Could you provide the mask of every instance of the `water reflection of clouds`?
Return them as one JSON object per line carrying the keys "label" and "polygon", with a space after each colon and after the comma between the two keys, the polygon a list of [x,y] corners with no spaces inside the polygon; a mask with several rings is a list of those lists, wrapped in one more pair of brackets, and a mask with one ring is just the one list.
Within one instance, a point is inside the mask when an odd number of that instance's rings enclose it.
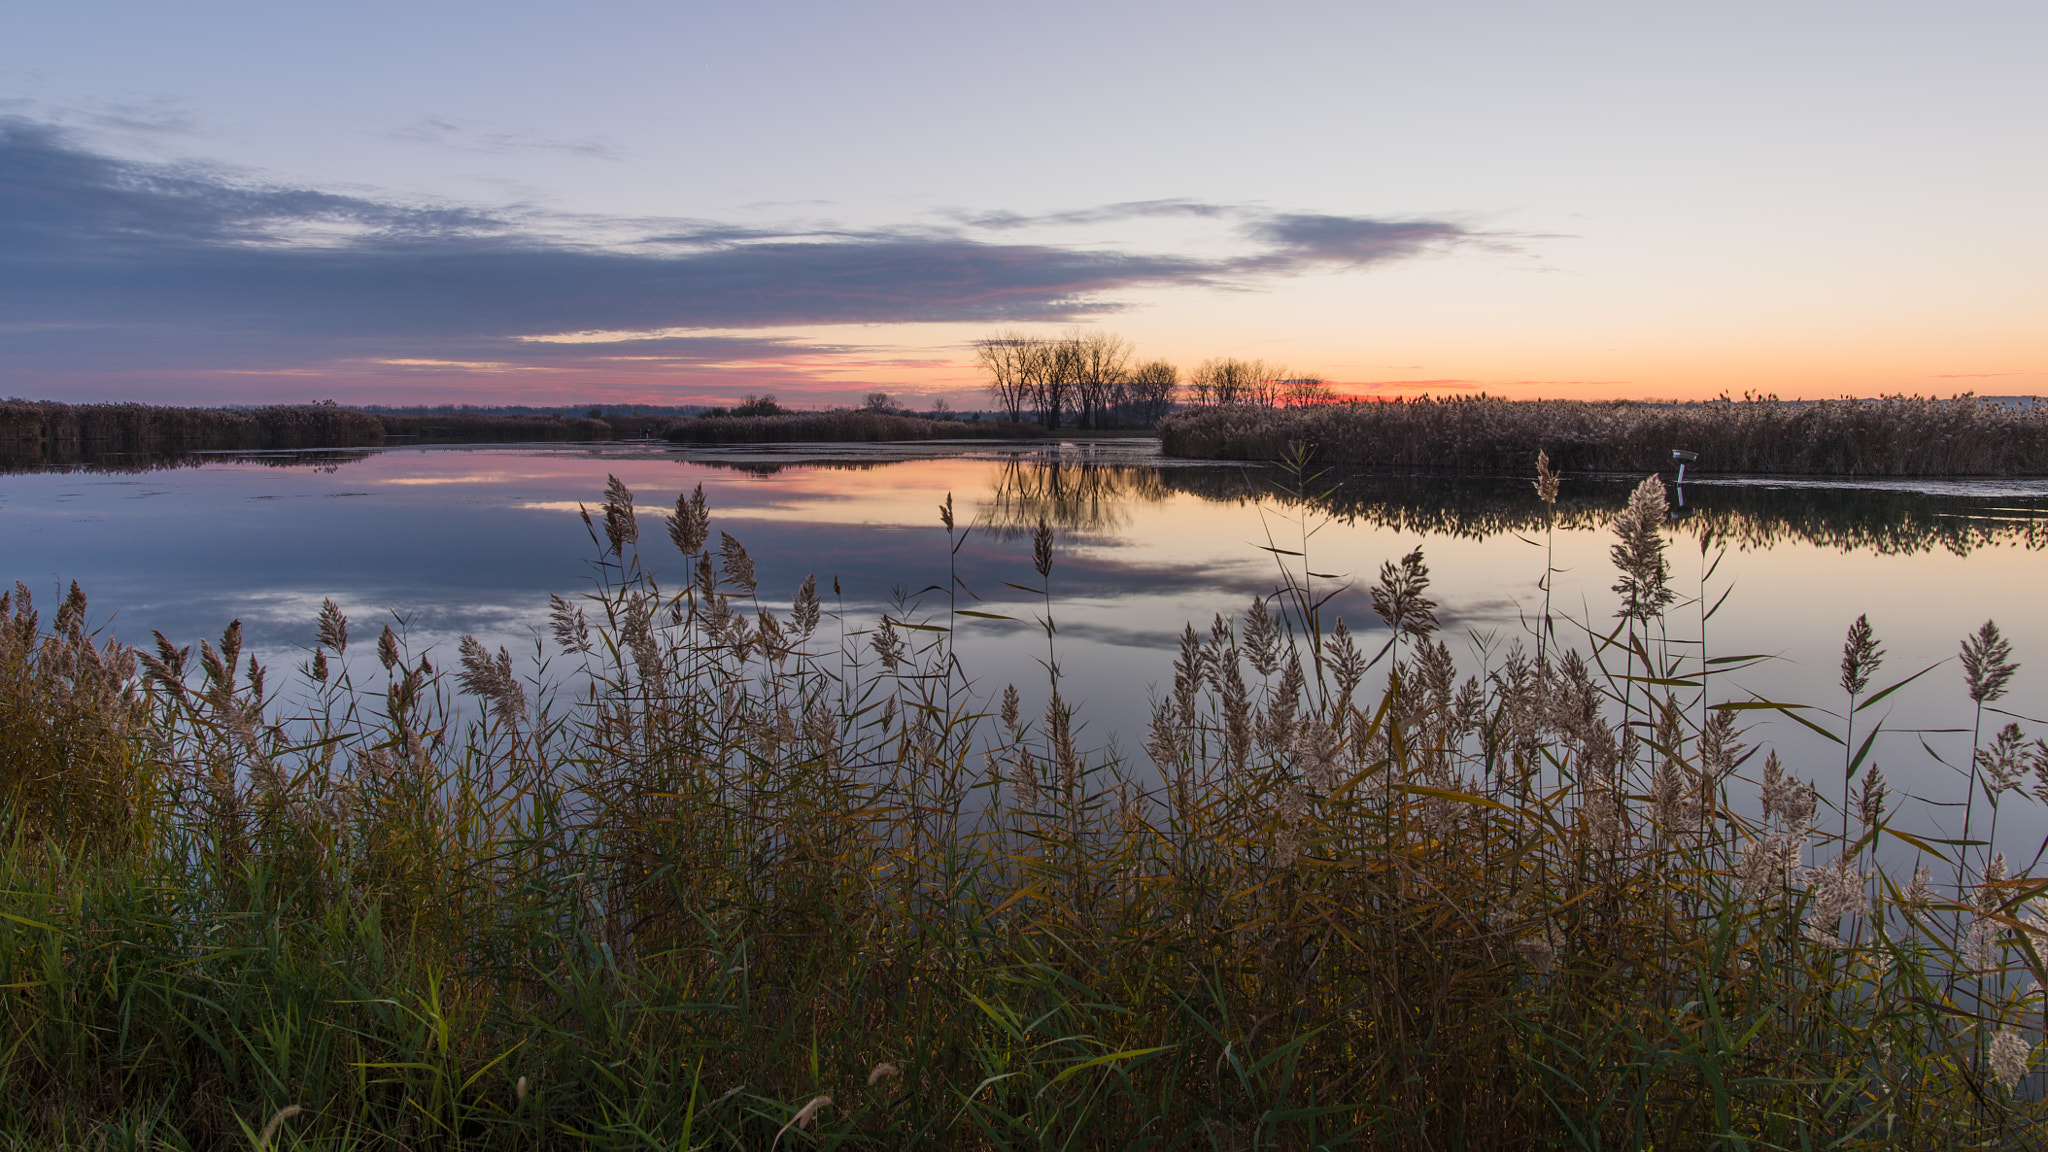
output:
{"label": "water reflection of clouds", "polygon": [[[595,550],[574,511],[599,502],[607,474],[617,474],[638,496],[646,561],[671,582],[684,577],[657,519],[679,493],[703,483],[717,528],[732,531],[756,557],[766,605],[781,607],[807,573],[841,581],[844,606],[856,622],[901,589],[944,584],[950,558],[936,507],[951,492],[969,536],[954,560],[981,608],[1020,618],[963,625],[961,655],[985,683],[1044,687],[1044,644],[1031,598],[1004,583],[1034,584],[1027,533],[1042,515],[1060,535],[1052,580],[1060,662],[1100,733],[1139,734],[1151,688],[1171,678],[1169,650],[1184,623],[1205,630],[1215,613],[1235,614],[1278,583],[1265,532],[1287,533],[1290,517],[1336,518],[1313,542],[1316,570],[1346,573],[1356,583],[1328,606],[1359,632],[1382,634],[1365,592],[1380,562],[1423,544],[1446,637],[1461,660],[1477,667],[1465,634],[1489,633],[1504,646],[1538,610],[1543,508],[1517,478],[1350,477],[1320,503],[1291,497],[1268,469],[1146,464],[1149,445],[1124,443],[1102,452],[1031,446],[958,455],[918,451],[705,459],[652,447],[403,448],[281,468],[281,457],[152,470],[145,480],[105,473],[0,475],[0,529],[9,541],[5,579],[29,579],[40,597],[78,578],[120,638],[147,643],[151,627],[188,644],[240,615],[268,661],[300,662],[321,600],[331,596],[370,634],[395,612],[411,622],[415,641],[448,651],[464,631],[528,654],[549,593],[587,589]],[[1825,705],[1844,627],[1867,611],[1900,670],[1953,657],[1958,639],[1991,615],[2014,639],[2023,668],[2013,708],[2036,715],[2048,627],[2039,609],[2038,508],[2022,493],[1970,499],[1952,489],[1688,484],[1688,517],[1674,522],[1674,581],[1688,597],[1696,590],[1703,527],[1732,545],[1714,588],[1736,587],[1709,634],[1715,653],[1772,652],[1782,659],[1715,684],[1717,699],[1757,695]],[[1613,610],[1606,521],[1635,478],[1568,476],[1556,534],[1557,610],[1604,632]],[[1951,726],[1955,677],[1945,669],[1898,697],[1887,731]],[[1836,754],[1783,723],[1757,730],[1813,776]],[[1943,794],[1939,780],[1914,781],[1915,736],[1877,751],[1900,786]],[[1680,607],[1669,620],[1674,638],[1695,636],[1697,609]],[[1928,737],[1955,763],[1968,762],[1951,737]]]}
{"label": "water reflection of clouds", "polygon": [[501,472],[445,476],[409,476],[389,477],[382,479],[378,483],[397,486],[432,486],[486,484],[499,484],[514,480],[525,480],[551,478],[540,474],[525,474],[517,475]]}

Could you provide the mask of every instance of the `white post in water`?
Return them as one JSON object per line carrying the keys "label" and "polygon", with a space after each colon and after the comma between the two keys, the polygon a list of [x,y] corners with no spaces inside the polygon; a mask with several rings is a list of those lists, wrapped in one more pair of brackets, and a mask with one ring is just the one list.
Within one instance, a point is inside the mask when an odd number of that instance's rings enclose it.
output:
{"label": "white post in water", "polygon": [[1697,453],[1680,449],[1672,449],[1672,458],[1678,464],[1677,483],[1682,485],[1685,477],[1685,467],[1687,463],[1697,461],[1698,457]]}

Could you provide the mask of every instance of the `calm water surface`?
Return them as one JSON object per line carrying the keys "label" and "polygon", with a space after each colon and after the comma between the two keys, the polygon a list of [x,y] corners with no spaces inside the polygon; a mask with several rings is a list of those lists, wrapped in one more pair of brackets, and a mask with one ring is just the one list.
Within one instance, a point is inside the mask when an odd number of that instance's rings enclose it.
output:
{"label": "calm water surface", "polygon": [[[1366,592],[1381,562],[1423,547],[1445,635],[1470,671],[1494,661],[1541,616],[1545,511],[1525,479],[1358,476],[1321,482],[1303,503],[1273,469],[1162,460],[1149,439],[1108,443],[834,446],[678,450],[658,445],[446,447],[225,457],[151,470],[0,474],[0,576],[52,599],[75,578],[110,634],[139,644],[155,629],[185,645],[242,619],[251,649],[282,670],[305,660],[322,598],[341,604],[360,636],[395,618],[449,661],[461,633],[531,653],[549,594],[587,590],[595,550],[577,514],[615,474],[637,494],[647,561],[674,582],[685,578],[656,517],[682,492],[702,483],[718,528],[737,536],[758,561],[764,603],[784,602],[808,572],[838,583],[850,627],[946,578],[947,540],[937,509],[950,492],[969,536],[956,561],[977,609],[1026,619],[1043,610],[1004,583],[1035,584],[1028,530],[1044,515],[1059,531],[1052,581],[1057,658],[1097,745],[1113,743],[1140,759],[1149,700],[1167,684],[1177,635],[1276,587],[1275,547],[1308,552],[1314,572],[1338,574],[1330,607],[1377,649],[1384,636]],[[1715,680],[1714,699],[1764,698],[1838,707],[1837,665],[1846,626],[1867,612],[1888,652],[1880,683],[1948,661],[1895,698],[1876,754],[1890,779],[1929,800],[1960,800],[1963,792],[1936,758],[1967,764],[1970,719],[1954,657],[1960,639],[1990,617],[2010,636],[2023,667],[2002,707],[2022,717],[2048,716],[2048,481],[1862,483],[1721,479],[1687,484],[1670,533],[1676,587],[1694,597],[1704,569],[1725,551],[1705,589],[1726,603],[1705,626],[1710,655],[1770,654],[1769,663]],[[1558,628],[1611,628],[1615,603],[1606,521],[1640,477],[1567,476],[1554,532]],[[1037,625],[976,621],[962,627],[961,658],[984,690],[1016,681],[1029,704],[1043,704],[1047,646]],[[1781,719],[1754,726],[1802,774],[1839,788],[1840,751]],[[2001,842],[2030,859],[2048,828],[2038,802],[2011,800],[2001,821]],[[1699,608],[1675,608],[1666,623],[1673,640],[1699,640]],[[1935,830],[1960,822],[1949,809],[1919,802],[1913,820]]]}

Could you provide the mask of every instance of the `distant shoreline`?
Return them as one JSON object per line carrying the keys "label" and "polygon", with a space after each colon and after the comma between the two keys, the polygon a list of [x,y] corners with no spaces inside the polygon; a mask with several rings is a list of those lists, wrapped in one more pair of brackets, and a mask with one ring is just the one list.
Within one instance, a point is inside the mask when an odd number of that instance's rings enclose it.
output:
{"label": "distant shoreline", "polygon": [[1968,396],[1944,399],[1910,397],[1788,402],[1772,398],[1681,403],[1514,400],[1480,397],[1335,403],[1296,408],[1212,406],[1172,412],[1153,430],[1090,431],[995,419],[941,419],[896,411],[785,412],[773,415],[602,414],[369,411],[325,403],[240,409],[0,400],[0,467],[83,465],[111,455],[171,457],[197,452],[369,448],[429,444],[599,443],[634,440],[698,445],[1067,438],[1110,439],[1157,435],[1167,458],[1277,462],[1298,448],[1319,464],[1414,471],[1525,473],[1542,450],[1557,468],[1579,472],[1673,471],[1676,451],[1693,453],[1692,474],[1870,477],[2048,476],[2048,405]]}
{"label": "distant shoreline", "polygon": [[1798,402],[1770,398],[1669,404],[1501,399],[1483,396],[1342,403],[1296,408],[1211,407],[1171,413],[1158,425],[1164,455],[1194,459],[1280,461],[1299,450],[1319,464],[1459,472],[1533,472],[1538,451],[1546,453],[1554,467],[1573,472],[1674,471],[1679,451],[1692,454],[1685,466],[1694,473],[1867,477],[2048,475],[2048,405],[2014,403],[1970,396],[1940,399],[1914,397]]}

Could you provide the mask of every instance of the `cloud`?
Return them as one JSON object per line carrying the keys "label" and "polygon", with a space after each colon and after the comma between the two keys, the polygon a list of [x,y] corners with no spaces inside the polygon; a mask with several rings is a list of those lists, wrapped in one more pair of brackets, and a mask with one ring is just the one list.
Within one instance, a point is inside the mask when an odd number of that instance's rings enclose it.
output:
{"label": "cloud", "polygon": [[1144,218],[1177,217],[1222,218],[1242,215],[1250,210],[1242,206],[1222,205],[1183,199],[1158,199],[1039,214],[1021,214],[1012,212],[952,213],[953,218],[975,227],[993,230],[1004,230],[1051,225],[1057,226],[1092,225]]}
{"label": "cloud", "polygon": [[521,151],[545,151],[592,159],[617,160],[621,158],[617,150],[610,145],[595,139],[563,140],[544,137],[528,131],[493,131],[465,122],[429,116],[387,134],[390,139],[401,142],[419,144],[450,150],[495,155]]}
{"label": "cloud", "polygon": [[1249,259],[1247,265],[1287,270],[1292,264],[1323,263],[1362,266],[1415,256],[1428,249],[1473,239],[1473,234],[1454,224],[1438,221],[1390,221],[1322,214],[1284,214],[1247,224],[1246,234],[1271,246],[1269,254]]}
{"label": "cloud", "polygon": [[[1179,199],[1119,204],[1030,218],[995,212],[950,223],[858,228],[818,225],[782,229],[700,220],[626,220],[352,195],[268,183],[206,164],[152,164],[96,152],[51,123],[0,116],[0,365],[22,372],[165,369],[279,370],[334,360],[484,364],[591,356],[591,342],[572,350],[521,339],[560,333],[609,332],[646,353],[645,333],[663,333],[662,355],[729,352],[676,333],[859,324],[1066,320],[1119,310],[1128,291],[1163,285],[1223,286],[1330,265],[1378,265],[1476,237],[1453,223],[1301,214],[1276,215]],[[990,239],[1026,220],[1094,224],[1171,215],[1230,218],[1245,252],[1198,255]],[[461,125],[423,120],[420,134],[467,132]],[[798,350],[771,342],[750,351],[785,357]]]}

